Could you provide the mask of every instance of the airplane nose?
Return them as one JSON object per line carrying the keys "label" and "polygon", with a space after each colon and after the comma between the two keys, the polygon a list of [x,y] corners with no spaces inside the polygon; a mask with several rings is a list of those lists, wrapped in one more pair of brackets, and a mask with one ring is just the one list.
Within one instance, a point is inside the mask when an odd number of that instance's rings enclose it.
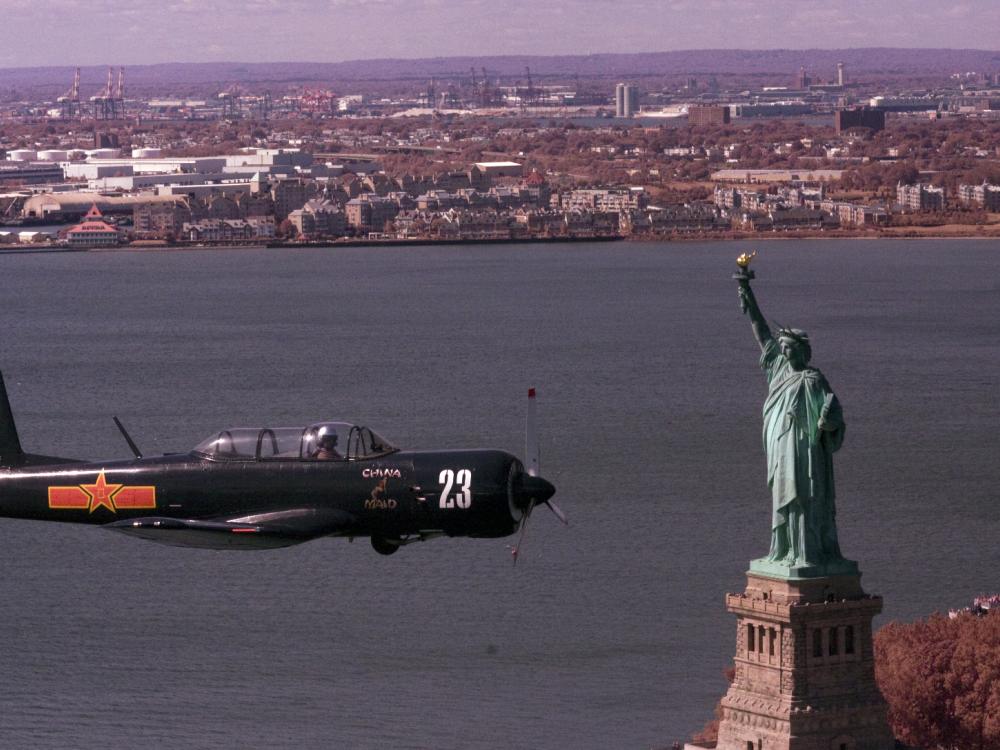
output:
{"label": "airplane nose", "polygon": [[544,503],[556,493],[556,487],[542,477],[534,476],[525,473],[520,475],[515,487],[515,505],[522,510],[527,509],[532,503],[537,504]]}

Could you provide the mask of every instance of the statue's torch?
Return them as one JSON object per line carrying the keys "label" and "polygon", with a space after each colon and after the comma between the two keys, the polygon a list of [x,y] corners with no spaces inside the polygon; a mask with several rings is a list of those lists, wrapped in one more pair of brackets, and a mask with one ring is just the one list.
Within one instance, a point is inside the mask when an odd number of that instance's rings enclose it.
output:
{"label": "statue's torch", "polygon": [[747,299],[750,292],[749,281],[755,277],[754,271],[749,268],[751,262],[757,253],[756,250],[749,254],[743,252],[736,260],[738,270],[733,274],[732,278],[738,281],[741,307],[741,311],[745,314],[747,311],[748,301]]}

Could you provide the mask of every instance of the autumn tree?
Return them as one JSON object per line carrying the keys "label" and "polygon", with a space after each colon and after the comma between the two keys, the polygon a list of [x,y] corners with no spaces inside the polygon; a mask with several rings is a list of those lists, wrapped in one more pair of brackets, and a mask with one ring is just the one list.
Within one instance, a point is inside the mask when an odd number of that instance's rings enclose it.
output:
{"label": "autumn tree", "polygon": [[[696,743],[710,745],[717,742],[719,729],[723,716],[721,700],[716,705],[713,712],[713,718],[705,724],[701,730],[693,735],[692,741]],[[736,673],[735,667],[728,667],[722,672],[729,685],[733,683]]]}
{"label": "autumn tree", "polygon": [[965,613],[953,619],[940,615],[908,624],[892,623],[880,629],[874,638],[877,682],[889,705],[889,721],[897,738],[910,746],[951,750],[997,750],[1000,746],[1000,614],[981,616]]}

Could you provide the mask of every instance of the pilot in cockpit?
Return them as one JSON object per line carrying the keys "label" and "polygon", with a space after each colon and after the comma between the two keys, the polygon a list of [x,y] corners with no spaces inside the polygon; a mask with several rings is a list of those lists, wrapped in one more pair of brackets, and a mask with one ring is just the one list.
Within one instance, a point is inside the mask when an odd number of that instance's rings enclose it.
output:
{"label": "pilot in cockpit", "polygon": [[338,438],[336,431],[328,427],[323,427],[320,431],[317,441],[317,444],[310,458],[321,460],[329,460],[342,459],[342,457],[336,449]]}

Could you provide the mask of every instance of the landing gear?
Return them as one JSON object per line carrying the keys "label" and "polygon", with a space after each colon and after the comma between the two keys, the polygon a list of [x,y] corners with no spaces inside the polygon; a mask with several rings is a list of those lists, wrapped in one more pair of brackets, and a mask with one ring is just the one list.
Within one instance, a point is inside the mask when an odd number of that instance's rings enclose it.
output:
{"label": "landing gear", "polygon": [[372,546],[376,552],[382,555],[391,555],[398,551],[401,545],[401,540],[398,538],[391,539],[382,537],[372,536],[371,541]]}

